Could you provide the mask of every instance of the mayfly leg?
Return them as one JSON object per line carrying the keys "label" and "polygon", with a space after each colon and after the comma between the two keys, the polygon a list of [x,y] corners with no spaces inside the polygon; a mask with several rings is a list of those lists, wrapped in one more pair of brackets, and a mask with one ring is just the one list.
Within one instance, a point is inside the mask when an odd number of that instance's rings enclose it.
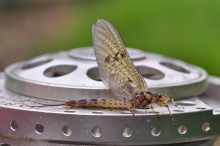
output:
{"label": "mayfly leg", "polygon": [[145,107],[148,108],[152,110],[157,116],[159,119],[160,117],[160,116],[157,111],[154,110],[152,106],[153,105],[149,105]]}
{"label": "mayfly leg", "polygon": [[124,97],[123,103],[124,101],[124,103],[129,105],[127,107],[128,109],[134,117],[135,114],[134,111],[131,110],[135,107],[133,105],[132,107],[131,101]]}
{"label": "mayfly leg", "polygon": [[169,112],[171,118],[174,124],[175,127],[176,125],[176,124],[172,115],[170,111],[170,109],[168,105],[166,103],[165,105],[167,108]]}
{"label": "mayfly leg", "polygon": [[175,107],[179,108],[180,109],[184,109],[184,107],[181,107],[177,106],[177,105],[172,97],[170,97],[166,99],[162,102],[165,103],[166,103],[171,100]]}
{"label": "mayfly leg", "polygon": [[162,107],[167,107],[169,113],[172,120],[174,124],[175,127],[176,125],[174,119],[172,115],[169,107],[166,103],[171,100],[172,102],[175,106],[175,107],[179,108],[181,108],[177,106],[172,97],[168,97],[166,94],[162,94],[161,98],[160,96],[159,99],[158,101],[157,99],[157,104]]}
{"label": "mayfly leg", "polygon": [[177,106],[177,105],[171,96],[171,100],[172,102],[175,106],[176,107],[180,109],[184,109],[184,107],[180,108],[182,107]]}

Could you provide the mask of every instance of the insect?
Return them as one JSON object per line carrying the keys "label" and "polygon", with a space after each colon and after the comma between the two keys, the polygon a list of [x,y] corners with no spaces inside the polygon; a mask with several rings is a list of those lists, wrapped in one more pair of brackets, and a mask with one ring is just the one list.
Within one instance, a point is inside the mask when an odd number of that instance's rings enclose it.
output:
{"label": "insect", "polygon": [[126,49],[119,35],[114,27],[106,20],[100,19],[96,23],[93,27],[93,44],[97,62],[98,64],[100,74],[103,82],[112,92],[118,99],[125,99],[126,107],[131,111],[132,108],[142,107],[147,108],[153,109],[149,106],[152,102],[156,102],[159,106],[166,107],[168,109],[170,116],[173,121],[175,126],[175,122],[170,111],[169,107],[166,103],[171,100],[176,107],[177,107],[176,103],[174,102],[173,98],[165,94],[160,94],[149,92],[147,89],[147,85],[145,81],[142,76],[138,72],[130,58]]}
{"label": "insect", "polygon": [[132,112],[131,109],[136,108],[149,108],[155,112],[158,116],[158,113],[152,109],[153,108],[149,105],[153,102],[157,103],[159,106],[167,108],[170,116],[173,121],[175,126],[175,122],[170,111],[169,107],[166,103],[170,100],[177,107],[176,103],[174,102],[173,98],[165,94],[153,93],[147,90],[147,85],[143,77],[139,73],[132,62],[126,49],[119,35],[116,30],[107,20],[99,19],[92,27],[93,40],[93,44],[96,58],[101,78],[106,87],[110,88],[111,92],[120,100],[102,99],[87,99],[67,101],[65,104],[66,106],[81,107],[97,107],[108,108],[127,109]]}

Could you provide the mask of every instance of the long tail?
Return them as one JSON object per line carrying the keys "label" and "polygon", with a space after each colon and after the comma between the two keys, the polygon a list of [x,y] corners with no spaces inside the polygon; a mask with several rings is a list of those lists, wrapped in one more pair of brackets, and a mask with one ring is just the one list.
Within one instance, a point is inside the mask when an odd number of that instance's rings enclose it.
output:
{"label": "long tail", "polygon": [[107,99],[83,99],[79,100],[75,100],[67,101],[65,104],[65,106],[80,107],[91,107],[108,108],[123,109],[127,109],[129,110],[133,107],[129,101],[130,100],[123,100],[125,101],[121,100]]}

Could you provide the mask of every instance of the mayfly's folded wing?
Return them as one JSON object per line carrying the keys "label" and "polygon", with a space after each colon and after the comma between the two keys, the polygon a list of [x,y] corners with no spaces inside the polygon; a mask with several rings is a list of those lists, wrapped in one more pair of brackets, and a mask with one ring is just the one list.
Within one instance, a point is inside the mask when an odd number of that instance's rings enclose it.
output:
{"label": "mayfly's folded wing", "polygon": [[[101,19],[96,22],[96,23],[93,27],[93,44],[98,65],[100,73],[101,78],[105,85],[109,88],[110,88],[114,89],[110,87],[109,79],[110,81],[110,76],[115,74],[119,74],[128,81],[129,81],[137,94],[141,92],[141,91],[145,91],[147,90],[147,86],[144,80],[140,74],[139,74],[129,56],[126,49],[125,48],[119,35],[113,26],[108,22],[105,20]],[[117,84],[115,88],[117,88]]]}
{"label": "mayfly's folded wing", "polygon": [[129,80],[125,78],[121,75],[119,73],[117,74],[110,75],[109,80],[109,85],[112,92],[117,98],[122,99],[125,97],[129,99],[130,99],[135,96],[136,90],[132,85],[132,84]]}

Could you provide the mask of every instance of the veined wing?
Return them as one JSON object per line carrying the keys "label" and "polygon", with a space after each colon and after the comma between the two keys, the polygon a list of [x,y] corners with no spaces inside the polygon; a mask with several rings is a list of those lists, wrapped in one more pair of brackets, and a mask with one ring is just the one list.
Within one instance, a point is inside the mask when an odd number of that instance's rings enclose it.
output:
{"label": "veined wing", "polygon": [[[96,23],[93,27],[93,44],[101,78],[105,85],[112,90],[112,91],[116,97],[121,98],[120,94],[122,93],[115,89],[122,89],[129,94],[134,92],[138,94],[143,91],[147,91],[147,85],[143,78],[142,77],[138,72],[135,67],[128,54],[119,35],[113,26],[108,22],[105,20],[101,19],[96,22]],[[117,78],[120,78],[121,83],[117,85],[112,83],[116,76],[112,77],[110,76],[117,75]],[[126,84],[127,88],[124,88],[120,87],[124,84]],[[133,89],[129,91],[126,91],[128,87]]]}
{"label": "veined wing", "polygon": [[126,78],[125,78],[119,74],[112,74],[114,75],[110,75],[109,80],[109,85],[112,92],[117,98],[122,99],[125,97],[129,99],[133,99],[131,98],[135,97],[136,90],[135,89],[137,88],[132,87],[130,81],[126,80]]}

